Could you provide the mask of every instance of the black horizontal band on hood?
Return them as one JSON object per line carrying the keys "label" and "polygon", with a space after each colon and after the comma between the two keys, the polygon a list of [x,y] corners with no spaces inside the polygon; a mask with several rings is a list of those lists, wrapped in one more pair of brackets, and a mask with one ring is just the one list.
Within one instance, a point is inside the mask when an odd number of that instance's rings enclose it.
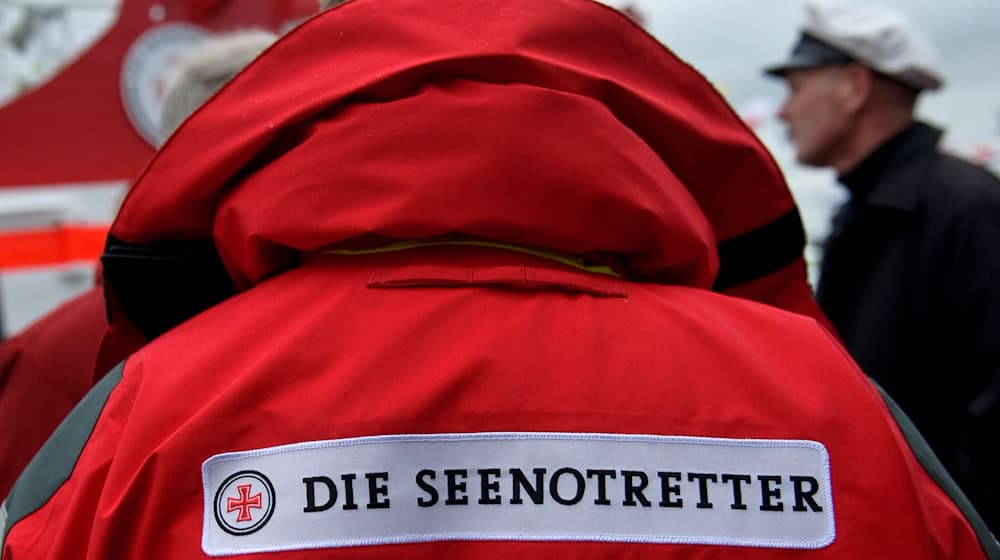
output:
{"label": "black horizontal band on hood", "polygon": [[110,319],[112,301],[117,302],[129,320],[150,340],[203,311],[223,301],[236,293],[234,285],[223,265],[212,239],[167,241],[145,244],[129,244],[109,235],[101,260],[104,280],[105,298],[108,302]]}
{"label": "black horizontal band on hood", "polygon": [[756,229],[736,237],[719,242],[717,246],[719,257],[719,270],[713,287],[714,291],[722,291],[777,271],[802,257],[806,241],[802,221],[796,208],[780,217]]}
{"label": "black horizontal band on hood", "polygon": [[[236,288],[224,267],[212,240],[165,241],[148,244],[129,244],[109,235],[102,261],[106,299],[117,301],[131,322],[148,338],[152,339],[208,308],[236,294]],[[805,236],[799,212],[794,209],[770,223],[739,236],[718,243],[720,268],[712,290],[722,291],[777,271],[801,258],[805,243]]]}

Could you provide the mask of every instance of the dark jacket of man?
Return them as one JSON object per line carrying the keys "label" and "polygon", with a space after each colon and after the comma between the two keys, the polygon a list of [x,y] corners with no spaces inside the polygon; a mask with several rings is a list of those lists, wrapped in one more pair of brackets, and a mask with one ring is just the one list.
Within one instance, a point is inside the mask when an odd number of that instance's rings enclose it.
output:
{"label": "dark jacket of man", "polygon": [[996,448],[1000,394],[1000,182],[986,170],[936,150],[941,131],[917,122],[887,142],[841,180],[853,195],[837,214],[827,246],[818,293],[820,303],[839,332],[853,357],[905,409],[993,528],[1000,527],[1000,487],[993,478],[1000,469]]}

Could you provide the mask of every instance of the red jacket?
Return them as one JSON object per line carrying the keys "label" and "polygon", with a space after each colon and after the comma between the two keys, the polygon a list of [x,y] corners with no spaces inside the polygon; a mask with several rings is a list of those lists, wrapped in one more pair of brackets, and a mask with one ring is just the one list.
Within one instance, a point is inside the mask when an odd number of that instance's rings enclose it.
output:
{"label": "red jacket", "polygon": [[0,345],[0,440],[0,495],[5,497],[21,471],[72,408],[111,367],[143,344],[142,338],[134,333],[123,334],[121,329],[109,330],[102,288],[97,286],[69,300]]}
{"label": "red jacket", "polygon": [[[208,308],[160,336],[102,382],[27,469],[8,501],[4,558],[186,558],[271,552],[269,558],[631,557],[704,558],[985,558],[974,512],[964,513],[916,456],[879,395],[816,319],[812,311],[800,255],[793,202],[771,158],[706,81],[618,13],[593,2],[353,0],[309,21],[277,43],[181,127],[137,181],[111,231],[107,278],[124,316],[154,332],[176,322],[178,302],[202,301]],[[211,279],[211,289],[187,283],[199,270]],[[143,298],[140,277],[158,286]],[[235,293],[224,297],[220,269]]]}

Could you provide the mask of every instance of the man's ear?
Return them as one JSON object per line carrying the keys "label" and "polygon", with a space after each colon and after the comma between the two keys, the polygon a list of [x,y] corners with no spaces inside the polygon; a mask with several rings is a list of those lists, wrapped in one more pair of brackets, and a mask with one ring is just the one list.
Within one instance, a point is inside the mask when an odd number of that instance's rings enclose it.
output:
{"label": "man's ear", "polygon": [[841,68],[838,94],[843,103],[844,108],[850,113],[857,113],[867,104],[872,95],[874,79],[872,70],[863,65],[855,63],[848,63]]}

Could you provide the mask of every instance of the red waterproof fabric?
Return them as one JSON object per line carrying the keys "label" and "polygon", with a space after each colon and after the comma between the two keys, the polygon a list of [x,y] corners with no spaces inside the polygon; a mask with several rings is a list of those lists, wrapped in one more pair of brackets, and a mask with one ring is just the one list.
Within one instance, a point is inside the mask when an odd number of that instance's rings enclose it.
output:
{"label": "red waterproof fabric", "polygon": [[201,463],[215,454],[298,442],[381,434],[501,431],[596,432],[817,440],[829,449],[837,534],[834,544],[819,550],[578,542],[552,543],[476,541],[308,550],[267,554],[276,559],[349,558],[739,558],[743,559],[984,558],[972,533],[955,507],[915,462],[870,385],[815,321],[750,302],[686,287],[627,283],[628,297],[594,297],[562,289],[582,273],[565,271],[544,290],[461,287],[368,288],[373,276],[430,262],[460,273],[490,265],[552,271],[552,267],[523,255],[442,248],[392,254],[322,259],[280,275],[180,326],[132,357],[70,479],[42,509],[12,527],[4,560],[28,558],[200,558],[203,517]]}
{"label": "red waterproof fabric", "polygon": [[[800,261],[742,286],[743,298],[710,292],[718,263],[715,242],[749,232],[787,213],[794,205],[770,157],[707,83],[618,12],[585,0],[444,1],[352,0],[292,31],[182,126],[137,182],[111,232],[128,243],[212,237],[241,293],[176,327],[130,359],[70,477],[42,508],[12,526],[3,558],[200,558],[203,526],[202,461],[220,453],[311,441],[369,435],[515,431],[586,432],[819,441],[829,450],[837,536],[829,547],[813,550],[674,544],[461,541],[268,553],[269,558],[859,558],[984,558],[969,524],[916,461],[874,389],[817,320],[748,299],[802,308],[810,305]],[[394,240],[456,235],[559,251],[624,271],[620,281],[500,248],[444,246],[362,255],[316,254],[321,248],[369,248]]]}

